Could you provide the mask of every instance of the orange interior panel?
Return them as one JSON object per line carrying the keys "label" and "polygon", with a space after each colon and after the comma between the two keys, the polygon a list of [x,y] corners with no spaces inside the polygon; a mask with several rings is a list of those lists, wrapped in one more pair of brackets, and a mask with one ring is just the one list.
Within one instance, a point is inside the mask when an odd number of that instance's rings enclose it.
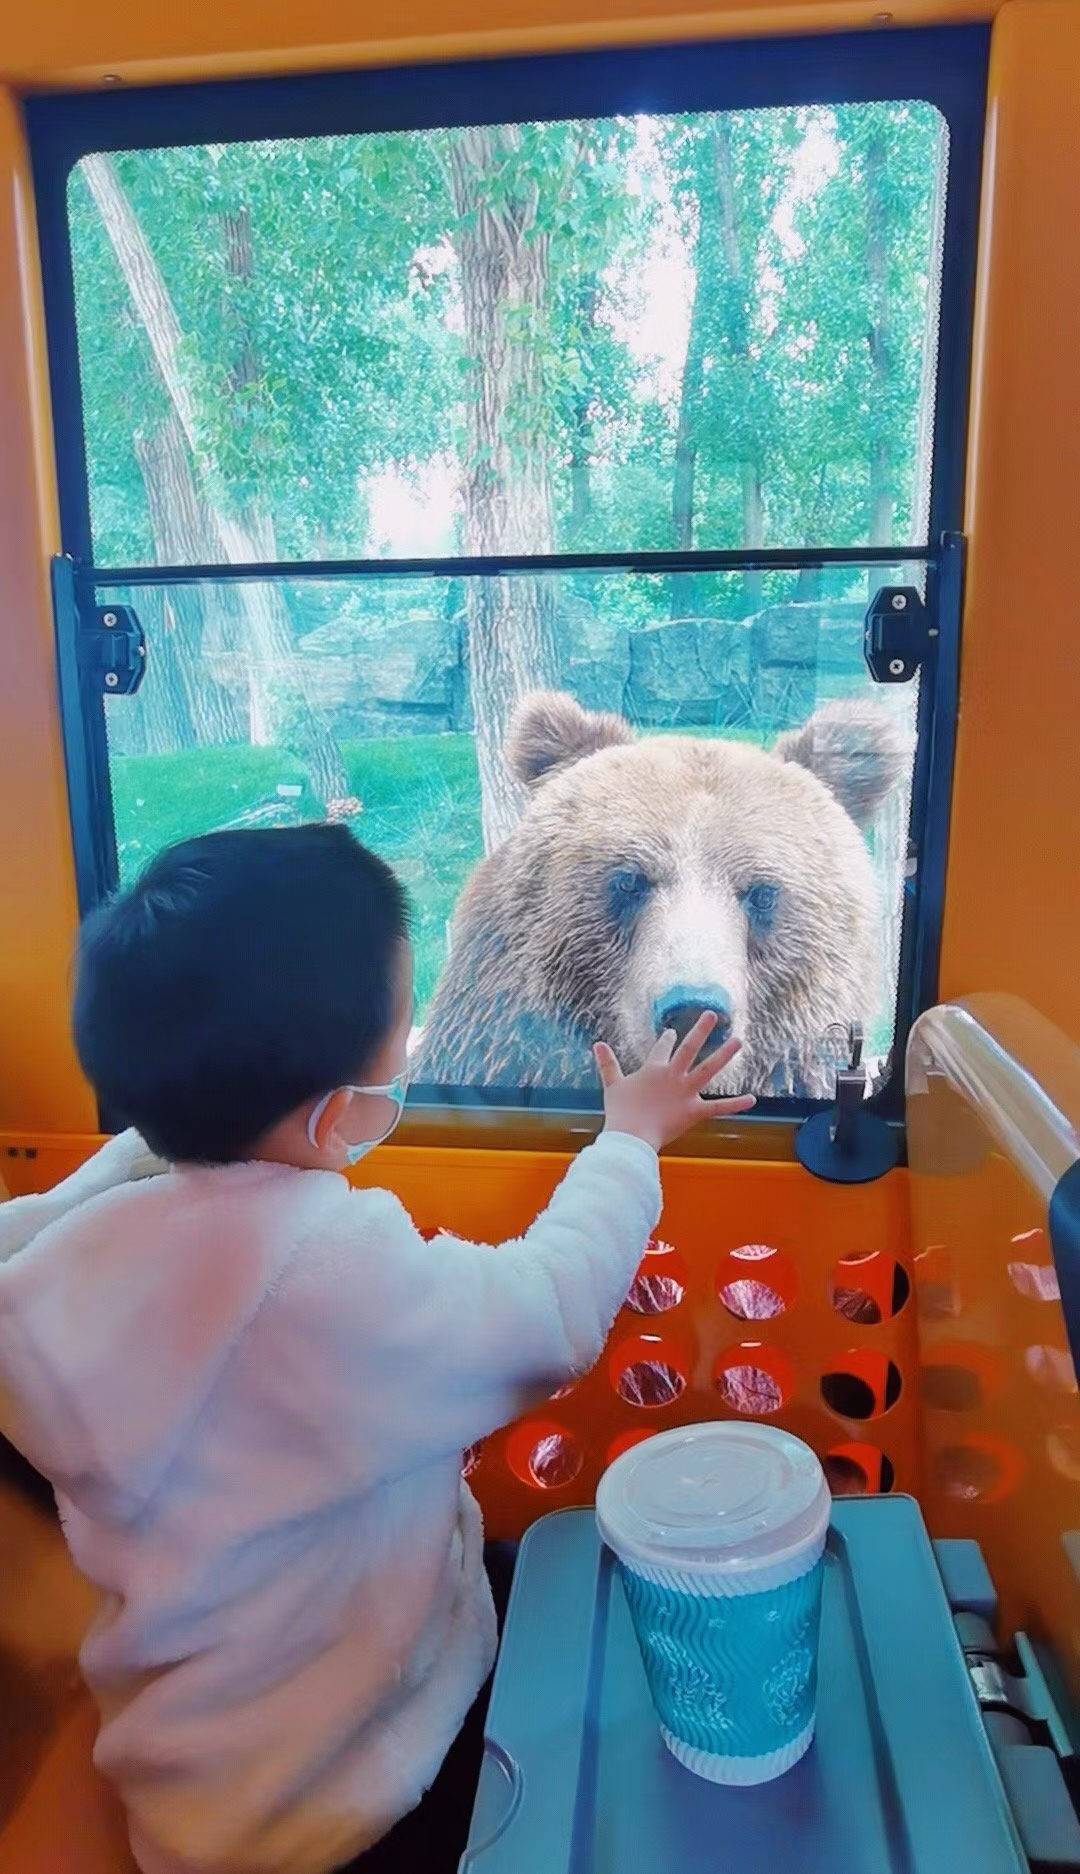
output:
{"label": "orange interior panel", "polygon": [[[617,1449],[658,1429],[713,1417],[760,1416],[794,1431],[829,1461],[837,1488],[916,1490],[916,1353],[906,1174],[899,1172],[873,1184],[842,1189],[816,1182],[796,1165],[673,1159],[664,1161],[664,1211],[656,1234],[598,1367],[526,1420],[494,1437],[469,1457],[469,1479],[482,1504],[489,1535],[510,1539],[549,1510],[591,1503],[600,1473]],[[522,1232],[546,1203],[570,1160],[556,1153],[445,1151],[390,1145],[356,1179],[394,1190],[423,1231],[450,1230],[470,1239],[498,1243]],[[34,1156],[0,1138],[0,1162],[13,1192],[48,1187],[85,1157],[97,1141],[73,1139],[44,1145]]]}
{"label": "orange interior panel", "polygon": [[1007,1640],[1019,1629],[1046,1646],[1080,1700],[1080,1402],[1049,1235],[1047,1196],[1073,1157],[1080,1116],[1080,1050],[1022,1004],[991,997],[972,1000],[982,1029],[966,1047],[950,1010],[937,1011],[920,1024],[912,1043],[916,1090],[909,1103],[914,1266],[919,1373],[920,1499],[933,1533],[978,1541],[1000,1594],[1000,1633]]}
{"label": "orange interior panel", "polygon": [[[1080,1480],[1076,1417],[1040,1206],[1000,1154],[989,1150],[957,1185],[900,1174],[859,1191],[816,1185],[791,1165],[668,1161],[665,1214],[635,1291],[598,1369],[574,1389],[476,1454],[473,1477],[495,1533],[513,1534],[543,1510],[587,1499],[605,1457],[644,1430],[779,1399],[775,1416],[827,1454],[840,1487],[919,1488],[935,1529],[982,1540],[1004,1596],[1003,1622],[1053,1639],[1075,1677],[1080,1661],[1080,1604],[1069,1544]],[[1072,0],[902,0],[881,10],[901,23],[995,15],[972,395],[962,693],[942,962],[942,996],[1010,988],[1080,1037],[1080,979],[1069,935],[1080,923],[1080,793],[1073,783],[1080,669],[1073,647],[1076,612],[1075,491],[1080,482],[1080,5]],[[873,24],[874,0],[714,0],[710,8],[625,0],[615,17],[595,0],[465,0],[451,18],[441,0],[422,0],[388,38],[383,14],[339,0],[149,8],[121,0],[42,0],[32,9],[7,8],[0,31],[0,261],[0,581],[4,659],[0,709],[0,1177],[13,1194],[54,1183],[93,1149],[94,1110],[67,1038],[67,983],[76,912],[54,668],[47,565],[59,537],[32,200],[18,95],[20,88],[207,76],[510,50]],[[71,1668],[88,1607],[52,1524],[0,1493],[0,1686],[7,1780],[0,1792],[0,1874],[130,1874],[118,1817],[87,1769],[92,1720]],[[499,1240],[535,1215],[566,1162],[555,1155],[402,1147],[380,1153],[377,1171],[423,1223]],[[916,1215],[914,1262],[910,1252],[909,1183]]]}
{"label": "orange interior panel", "polygon": [[[959,738],[942,961],[942,995],[950,998],[990,987],[1022,993],[1071,1033],[1080,1033],[1080,980],[1061,934],[1080,918],[1080,869],[1070,862],[1080,836],[1080,795],[1064,779],[1072,771],[1080,666],[1067,653],[1075,615],[1072,504],[1080,468],[1080,359],[1071,318],[1080,288],[1080,13],[1074,0],[1009,0],[995,18],[973,383],[967,528],[970,543]],[[0,796],[5,804],[0,897],[0,1126],[62,1131],[90,1129],[94,1115],[65,1034],[68,963],[76,919],[51,638],[46,565],[57,538],[47,389],[26,155],[17,98],[0,92],[0,429],[0,588],[5,592],[5,677],[0,689]],[[213,8],[202,0],[176,14],[106,0],[93,10],[45,0],[31,10],[8,9],[0,29],[0,69],[19,83],[58,84],[103,77],[89,50],[100,48],[105,71],[193,77],[209,70],[327,63],[344,23],[331,30],[333,0],[300,17],[291,6]],[[810,0],[782,10],[722,7],[696,16],[698,31],[777,30],[836,22]],[[410,56],[441,56],[468,50],[469,14],[457,14],[452,28],[434,0],[412,17]],[[593,22],[593,38],[668,37],[686,17],[652,10]],[[551,45],[578,43],[585,28],[569,2],[533,11],[532,30]],[[384,56],[387,47],[350,7],[349,58]],[[512,0],[487,0],[490,50],[516,44],[515,31],[494,13]],[[964,6],[903,7],[902,19],[959,16]]]}
{"label": "orange interior panel", "polygon": [[687,0],[621,0],[617,8],[598,0],[465,0],[450,13],[442,0],[418,0],[403,19],[369,3],[324,0],[300,10],[288,0],[233,0],[227,8],[196,0],[183,9],[134,7],[129,0],[100,0],[90,9],[70,0],[46,0],[42,6],[9,14],[0,30],[0,79],[20,88],[157,82],[546,49],[816,31],[992,17],[1002,0],[897,0],[888,8],[872,0],[714,0],[706,6]]}
{"label": "orange interior panel", "polygon": [[1080,924],[1080,792],[1075,785],[1076,725],[1080,708],[1080,660],[1076,656],[1076,490],[1080,483],[1080,359],[1074,312],[1080,290],[1080,9],[1073,0],[1006,5],[995,23],[992,45],[972,400],[966,528],[970,544],[963,635],[961,699],[940,987],[941,1001],[984,991],[1008,991],[1024,998],[1075,1039],[1080,1037],[1080,980],[1073,936]]}

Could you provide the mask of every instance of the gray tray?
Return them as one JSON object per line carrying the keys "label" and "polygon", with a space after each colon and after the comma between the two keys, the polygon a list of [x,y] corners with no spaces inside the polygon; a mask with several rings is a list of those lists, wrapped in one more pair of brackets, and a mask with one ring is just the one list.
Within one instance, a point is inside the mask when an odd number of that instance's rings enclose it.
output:
{"label": "gray tray", "polygon": [[1026,1874],[1027,1866],[979,1714],[929,1539],[914,1500],[893,1497],[838,1502],[829,1539],[822,1621],[817,1739],[806,1759],[778,1782],[753,1790],[722,1789],[697,1779],[673,1760],[660,1740],[620,1583],[589,1511],[564,1512],[537,1523],[523,1542],[489,1714],[487,1750],[463,1874]]}

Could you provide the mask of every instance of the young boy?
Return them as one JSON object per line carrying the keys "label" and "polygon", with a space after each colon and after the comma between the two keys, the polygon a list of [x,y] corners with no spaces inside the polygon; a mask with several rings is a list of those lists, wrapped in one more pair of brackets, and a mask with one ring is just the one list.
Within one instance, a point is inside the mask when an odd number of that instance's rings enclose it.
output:
{"label": "young boy", "polygon": [[[600,1138],[576,1159],[545,1211],[521,1238],[495,1249],[441,1236],[428,1244],[389,1192],[352,1189],[340,1173],[389,1134],[400,1113],[413,1005],[406,908],[394,875],[339,826],[211,834],[161,854],[131,891],[89,921],[81,945],[74,1021],[79,1057],[103,1101],[133,1125],[55,1192],[0,1206],[0,1384],[3,1430],[54,1486],[73,1559],[102,1595],[81,1659],[102,1715],[96,1761],[126,1802],[133,1852],[144,1874],[326,1874],[393,1831],[430,1786],[493,1665],[497,1625],[483,1566],[480,1512],[460,1476],[462,1451],[595,1362],[660,1211],[657,1151],[697,1119],[703,1087],[734,1052],[734,1043],[695,1065],[711,1025],[703,1020],[678,1048],[667,1035],[641,1070],[624,1078],[608,1048],[597,1047],[607,1120]],[[174,1169],[148,1178],[147,1148]]]}

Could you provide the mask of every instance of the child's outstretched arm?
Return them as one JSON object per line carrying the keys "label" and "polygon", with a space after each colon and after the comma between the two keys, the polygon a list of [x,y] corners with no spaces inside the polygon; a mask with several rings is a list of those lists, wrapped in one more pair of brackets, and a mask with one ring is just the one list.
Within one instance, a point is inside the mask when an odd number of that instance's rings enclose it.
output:
{"label": "child's outstretched arm", "polygon": [[[374,1271],[369,1256],[363,1258],[369,1282],[365,1314],[380,1325],[360,1354],[365,1414],[378,1399],[379,1444],[402,1445],[401,1461],[464,1449],[594,1364],[661,1212],[658,1150],[702,1116],[701,1096],[708,1083],[736,1052],[735,1043],[694,1065],[715,1018],[704,1018],[682,1043],[663,1036],[641,1070],[624,1078],[609,1049],[597,1049],[608,1123],[598,1139],[574,1161],[543,1212],[521,1236],[494,1249],[442,1235],[427,1244],[389,1193],[356,1193],[366,1230],[385,1231],[385,1250]],[[751,1098],[713,1102],[709,1110],[731,1113],[747,1109]]]}

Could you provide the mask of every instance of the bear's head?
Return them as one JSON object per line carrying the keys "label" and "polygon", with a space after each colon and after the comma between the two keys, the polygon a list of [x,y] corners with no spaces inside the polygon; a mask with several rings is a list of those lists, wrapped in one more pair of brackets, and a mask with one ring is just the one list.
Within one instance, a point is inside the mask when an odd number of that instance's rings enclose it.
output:
{"label": "bear's head", "polygon": [[753,744],[689,735],[637,736],[622,717],[586,712],[567,693],[530,694],[516,708],[506,743],[507,761],[532,795],[518,829],[481,870],[468,896],[472,915],[493,917],[492,891],[500,902],[499,968],[511,964],[517,1008],[570,1024],[581,1037],[607,1039],[627,1070],[636,1066],[665,1027],[682,1035],[705,1008],[718,1014],[713,1046],[732,1032],[744,1038],[744,1053],[712,1089],[827,1091],[820,1055],[826,1031],[872,1014],[877,987],[880,908],[864,831],[905,772],[906,741],[888,713],[871,702],[831,702],[767,751]]}

